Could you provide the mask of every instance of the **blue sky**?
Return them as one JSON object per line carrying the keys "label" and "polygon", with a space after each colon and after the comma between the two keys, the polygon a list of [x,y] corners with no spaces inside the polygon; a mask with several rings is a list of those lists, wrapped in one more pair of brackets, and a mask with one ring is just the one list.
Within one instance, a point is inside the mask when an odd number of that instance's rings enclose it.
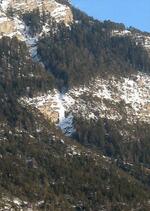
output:
{"label": "blue sky", "polygon": [[103,20],[107,20],[109,19],[116,22],[123,23],[127,26],[132,26],[141,29],[141,30],[150,32],[150,0],[72,0],[72,3],[77,7],[84,11],[88,14],[98,19]]}

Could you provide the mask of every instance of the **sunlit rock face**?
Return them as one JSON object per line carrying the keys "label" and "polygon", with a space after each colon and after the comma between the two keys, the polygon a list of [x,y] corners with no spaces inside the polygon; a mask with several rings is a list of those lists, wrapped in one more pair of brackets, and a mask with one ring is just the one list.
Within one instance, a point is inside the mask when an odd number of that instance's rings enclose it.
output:
{"label": "sunlit rock face", "polygon": [[15,26],[14,22],[8,19],[6,20],[1,23],[0,24],[0,33],[1,35],[5,34],[12,33],[15,31]]}
{"label": "sunlit rock face", "polygon": [[71,23],[73,20],[73,15],[71,10],[70,7],[59,3],[54,0],[2,0],[1,7],[3,11],[5,11],[9,8],[13,8],[15,11],[30,12],[34,10],[35,9],[39,9],[40,12],[50,13],[52,17],[56,19],[57,22],[63,21],[66,25],[67,24]]}
{"label": "sunlit rock face", "polygon": [[[43,11],[45,15],[46,14],[50,15],[57,23],[63,22],[66,26],[66,27],[70,26],[73,22],[73,16],[71,8],[69,6],[59,3],[54,0],[1,0],[0,3],[0,38],[4,36],[12,37],[16,37],[20,40],[26,42],[27,45],[29,49],[30,54],[33,59],[33,57],[35,58],[37,54],[37,46],[36,46],[39,38],[44,34],[49,32],[51,28],[51,24],[50,26],[47,22],[42,22],[42,29],[39,33],[38,31],[35,36],[31,36],[31,34],[28,27],[25,23],[22,18],[22,14],[31,12],[37,9],[38,9],[42,17]],[[11,11],[13,15],[11,17]]]}
{"label": "sunlit rock face", "polygon": [[12,20],[6,16],[6,14],[0,10],[0,33],[1,35],[6,34],[7,34],[11,33],[15,31],[15,25],[13,21],[14,20]]}

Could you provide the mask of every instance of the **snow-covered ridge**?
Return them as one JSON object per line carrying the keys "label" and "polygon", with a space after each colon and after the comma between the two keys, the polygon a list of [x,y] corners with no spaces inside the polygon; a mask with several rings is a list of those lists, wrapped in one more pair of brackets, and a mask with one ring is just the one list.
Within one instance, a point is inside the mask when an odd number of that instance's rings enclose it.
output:
{"label": "snow-covered ridge", "polygon": [[53,121],[53,112],[56,112],[58,114],[54,121],[63,131],[65,133],[69,135],[74,132],[73,124],[73,120],[74,116],[81,116],[86,119],[98,119],[99,117],[117,121],[124,119],[127,124],[133,124],[140,121],[150,124],[150,76],[142,73],[138,73],[137,75],[133,75],[129,78],[116,78],[112,76],[108,79],[105,79],[98,77],[92,81],[88,86],[75,87],[64,94],[60,93],[56,90],[53,91],[41,96],[33,98],[23,98],[22,101],[23,102],[37,108],[43,113],[49,109],[50,113],[50,117]]}

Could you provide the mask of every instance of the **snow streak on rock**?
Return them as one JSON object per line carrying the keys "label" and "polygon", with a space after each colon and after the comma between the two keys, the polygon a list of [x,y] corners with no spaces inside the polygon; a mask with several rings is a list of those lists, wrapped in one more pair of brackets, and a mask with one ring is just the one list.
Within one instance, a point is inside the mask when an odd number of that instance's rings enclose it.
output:
{"label": "snow streak on rock", "polygon": [[[129,124],[133,124],[138,121],[150,123],[150,76],[145,74],[139,73],[137,75],[133,75],[129,78],[119,78],[111,77],[108,79],[104,79],[99,77],[95,79],[87,86],[74,87],[74,88],[68,91],[68,93],[62,94],[55,90],[46,94],[42,96],[28,99],[23,99],[23,101],[37,108],[42,112],[47,112],[46,106],[52,111],[47,115],[51,115],[50,117],[53,121],[53,117],[51,114],[54,112],[58,112],[58,123],[56,123],[62,130],[65,134],[70,135],[74,132],[73,122],[74,116],[81,116],[86,119],[92,119],[105,118],[116,121],[119,121],[123,119]],[[45,110],[41,109],[41,107],[45,107]],[[54,122],[56,122],[55,118]]]}
{"label": "snow streak on rock", "polygon": [[[67,109],[75,102],[70,100],[72,99],[70,98],[68,98],[66,94],[60,93],[59,91],[55,90],[54,91],[38,97],[32,98],[22,98],[21,101],[22,102],[26,104],[32,105],[32,106],[37,108],[38,109],[44,114],[46,118],[50,119],[51,121],[56,123],[57,126],[61,128],[61,129],[67,136],[71,136],[75,131],[73,125],[73,116],[72,112]],[[55,116],[54,117],[54,112],[56,112]]]}

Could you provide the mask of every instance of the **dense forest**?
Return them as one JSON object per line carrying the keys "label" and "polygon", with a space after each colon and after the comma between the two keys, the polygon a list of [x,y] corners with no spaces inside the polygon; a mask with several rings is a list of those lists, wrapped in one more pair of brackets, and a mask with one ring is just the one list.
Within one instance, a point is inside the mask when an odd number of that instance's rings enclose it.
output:
{"label": "dense forest", "polygon": [[149,72],[150,64],[148,53],[129,36],[125,37],[112,37],[111,34],[112,30],[117,29],[124,29],[124,25],[120,24],[116,24],[110,21],[99,22],[87,16],[74,8],[74,16],[77,21],[77,25],[76,23],[72,24],[71,29],[66,27],[61,24],[58,27],[58,32],[54,34],[51,30],[49,34],[50,35],[46,35],[40,39],[38,46],[38,53],[42,60],[46,66],[52,73],[62,86],[66,86],[70,87],[77,84],[82,83],[82,84],[87,82],[96,75],[118,74],[125,75],[132,72],[138,71],[142,71]]}
{"label": "dense forest", "polygon": [[[106,119],[90,120],[86,120],[80,117],[79,119],[79,117],[74,120],[76,131],[73,136],[76,140],[77,140],[82,144],[86,146],[93,147],[95,147],[100,150],[105,154],[110,157],[112,157],[126,161],[130,161],[132,163],[140,164],[144,165],[149,168],[150,166],[150,156],[149,152],[150,146],[149,140],[150,134],[150,128],[149,124],[139,123],[141,122],[131,125],[126,124],[124,121],[114,121]],[[119,132],[122,128],[126,127],[127,132],[134,130],[134,140],[132,141],[123,139]]]}
{"label": "dense forest", "polygon": [[53,78],[51,74],[46,72],[45,71],[42,65],[32,61],[29,55],[29,53],[25,43],[21,42],[16,38],[15,37],[11,39],[7,37],[3,37],[0,41],[0,64],[1,62],[0,69],[0,87],[1,93],[9,94],[12,93],[18,95],[28,95],[32,96],[33,94],[39,92],[37,91],[44,92],[52,88],[53,86]]}

